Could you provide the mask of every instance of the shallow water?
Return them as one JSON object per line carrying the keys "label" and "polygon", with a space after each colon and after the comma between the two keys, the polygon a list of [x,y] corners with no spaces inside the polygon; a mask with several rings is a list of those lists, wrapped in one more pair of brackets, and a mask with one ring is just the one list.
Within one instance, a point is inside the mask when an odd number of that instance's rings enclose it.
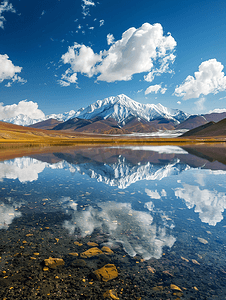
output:
{"label": "shallow water", "polygon": [[[226,299],[226,236],[225,232],[226,186],[226,165],[220,162],[219,156],[213,157],[214,152],[219,152],[216,147],[208,151],[211,155],[189,148],[182,148],[175,146],[155,146],[131,147],[88,148],[80,149],[72,148],[59,152],[32,155],[0,162],[0,284],[0,299],[7,299]],[[109,264],[113,264],[118,272],[118,276],[107,281],[100,280],[93,272]],[[94,242],[99,249],[106,246],[113,250],[113,254],[104,253],[87,259],[81,253],[93,247],[89,242]],[[50,257],[63,259],[64,265],[46,270],[45,260]]]}

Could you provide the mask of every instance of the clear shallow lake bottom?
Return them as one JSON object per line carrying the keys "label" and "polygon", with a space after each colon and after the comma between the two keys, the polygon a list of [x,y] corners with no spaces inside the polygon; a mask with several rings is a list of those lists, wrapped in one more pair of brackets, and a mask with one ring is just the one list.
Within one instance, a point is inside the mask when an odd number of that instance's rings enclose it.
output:
{"label": "clear shallow lake bottom", "polygon": [[[226,199],[226,166],[219,157],[219,152],[225,153],[224,149],[211,148],[206,152],[187,147],[169,146],[128,146],[118,147],[68,148],[64,151],[51,153],[33,154],[0,162],[0,299],[169,299],[226,299],[226,223],[225,219]],[[48,257],[58,258],[59,265],[49,265]],[[97,271],[107,266],[107,277],[99,276]],[[90,250],[93,256],[89,257],[85,251]]]}

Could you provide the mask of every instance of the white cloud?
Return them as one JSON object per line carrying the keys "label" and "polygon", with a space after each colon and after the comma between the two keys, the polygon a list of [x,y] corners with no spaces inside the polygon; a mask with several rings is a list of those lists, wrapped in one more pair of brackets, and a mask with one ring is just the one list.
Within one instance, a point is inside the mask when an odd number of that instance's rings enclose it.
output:
{"label": "white cloud", "polygon": [[200,99],[195,102],[196,108],[196,110],[201,111],[205,109],[205,108],[204,104],[206,99],[203,97],[200,98]]}
{"label": "white cloud", "polygon": [[224,97],[219,98],[219,100],[223,100],[226,99],[226,96]]}
{"label": "white cloud", "polygon": [[164,36],[161,24],[153,24],[145,23],[139,28],[130,28],[122,34],[122,39],[114,42],[111,35],[107,35],[108,42],[112,43],[108,50],[101,51],[97,55],[90,47],[75,43],[74,46],[68,48],[68,52],[63,55],[62,58],[64,64],[70,64],[72,72],[80,72],[89,77],[96,75],[98,75],[97,80],[109,82],[122,81],[126,81],[131,80],[133,75],[136,74],[148,72],[148,75],[144,79],[149,82],[153,80],[154,76],[159,75],[165,72],[170,72],[169,68],[169,64],[173,62],[175,58],[173,52],[176,46],[176,42],[171,35]]}
{"label": "white cloud", "polygon": [[85,18],[88,14],[89,16],[89,10],[91,6],[95,6],[95,3],[91,0],[82,0],[82,5],[81,3],[82,9],[82,13],[84,16]]}
{"label": "white cloud", "polygon": [[160,66],[153,69],[152,70],[148,75],[144,76],[145,81],[150,82],[152,82],[154,80],[155,76],[159,76],[164,73],[172,73],[173,71],[169,68],[170,64],[173,64],[175,60],[176,56],[172,53],[169,54],[164,57],[159,59],[159,62]]}
{"label": "white cloud", "polygon": [[114,38],[113,34],[110,34],[110,32],[107,36],[107,44],[110,45],[114,43]]}
{"label": "white cloud", "polygon": [[68,86],[72,83],[76,83],[77,81],[77,72],[79,72],[83,74],[85,74],[89,77],[92,77],[95,72],[95,64],[101,60],[101,55],[95,54],[91,48],[86,46],[75,43],[74,46],[68,48],[68,52],[63,55],[62,58],[64,64],[70,64],[71,66],[70,68],[66,70],[66,72],[62,75],[61,80],[59,83],[64,86]]}
{"label": "white cloud", "polygon": [[3,30],[4,28],[4,23],[6,20],[4,16],[3,18],[3,13],[5,12],[9,12],[16,13],[16,10],[14,9],[12,4],[7,1],[9,0],[4,0],[0,5],[0,26]]}
{"label": "white cloud", "polygon": [[59,82],[61,86],[68,86],[72,83],[76,83],[77,81],[77,73],[72,73],[70,69],[69,69],[61,76],[61,80],[57,81]]}
{"label": "white cloud", "polygon": [[222,113],[226,112],[226,109],[221,109],[217,108],[213,110],[211,110],[207,113]]}
{"label": "white cloud", "polygon": [[181,105],[181,101],[177,101],[177,104]]}
{"label": "white cloud", "polygon": [[45,114],[39,109],[38,108],[38,104],[32,101],[28,101],[28,102],[25,100],[21,101],[17,104],[8,105],[4,106],[3,103],[0,103],[0,120],[4,120],[12,118],[22,114],[34,119],[44,118],[45,116]]}
{"label": "white cloud", "polygon": [[20,73],[22,69],[22,67],[16,66],[15,67],[11,60],[9,60],[9,58],[7,54],[1,55],[0,53],[0,83],[4,81],[5,80],[11,80],[13,81],[9,82],[7,86],[11,86],[12,82],[18,82],[23,83],[27,82],[27,81],[23,79],[15,73]]}
{"label": "white cloud", "polygon": [[146,89],[145,94],[146,95],[150,93],[155,93],[155,94],[159,92],[162,94],[166,94],[165,93],[167,89],[168,88],[163,88],[162,89],[161,84],[158,84],[150,86]]}
{"label": "white cloud", "polygon": [[199,98],[200,94],[207,95],[211,93],[217,94],[218,92],[226,90],[226,77],[223,71],[224,66],[219,62],[215,59],[211,59],[201,63],[199,67],[199,71],[194,73],[194,77],[189,75],[181,85],[176,88],[174,94],[179,97],[183,97],[183,100],[187,100],[193,98]]}
{"label": "white cloud", "polygon": [[104,25],[104,20],[100,20],[100,27]]}

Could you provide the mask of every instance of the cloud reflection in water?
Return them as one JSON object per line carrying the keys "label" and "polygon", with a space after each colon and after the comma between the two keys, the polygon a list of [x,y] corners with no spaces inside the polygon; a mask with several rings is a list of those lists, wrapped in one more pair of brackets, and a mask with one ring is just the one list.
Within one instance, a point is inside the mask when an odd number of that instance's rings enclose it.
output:
{"label": "cloud reflection in water", "polygon": [[153,217],[150,212],[138,211],[133,209],[130,203],[121,203],[111,202],[97,203],[98,209],[90,206],[84,211],[78,211],[76,203],[72,201],[66,201],[65,205],[70,208],[71,220],[64,221],[64,226],[72,235],[75,231],[75,229],[79,229],[82,237],[84,237],[93,233],[95,229],[99,229],[104,233],[110,233],[109,242],[112,243],[121,243],[126,253],[133,257],[137,254],[140,254],[143,258],[147,260],[151,258],[160,258],[162,255],[163,247],[166,246],[171,248],[176,240],[170,233],[170,229],[163,224],[159,225],[153,221]]}

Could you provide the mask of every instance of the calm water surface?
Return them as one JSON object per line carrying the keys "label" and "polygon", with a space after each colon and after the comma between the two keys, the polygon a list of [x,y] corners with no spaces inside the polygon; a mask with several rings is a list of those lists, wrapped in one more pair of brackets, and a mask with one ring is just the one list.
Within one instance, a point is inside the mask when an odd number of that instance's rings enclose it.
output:
{"label": "calm water surface", "polygon": [[[57,152],[28,156],[0,162],[0,299],[167,299],[226,299],[226,223],[225,219],[226,199],[226,165],[216,159],[185,148],[173,146],[136,147],[67,149],[63,152]],[[109,264],[117,268],[118,276],[105,281],[95,275],[95,271]],[[87,259],[81,253],[95,246],[102,250],[103,245],[113,250],[112,254],[105,253]],[[50,257],[63,259],[64,264],[53,268],[45,266],[45,259]]]}

